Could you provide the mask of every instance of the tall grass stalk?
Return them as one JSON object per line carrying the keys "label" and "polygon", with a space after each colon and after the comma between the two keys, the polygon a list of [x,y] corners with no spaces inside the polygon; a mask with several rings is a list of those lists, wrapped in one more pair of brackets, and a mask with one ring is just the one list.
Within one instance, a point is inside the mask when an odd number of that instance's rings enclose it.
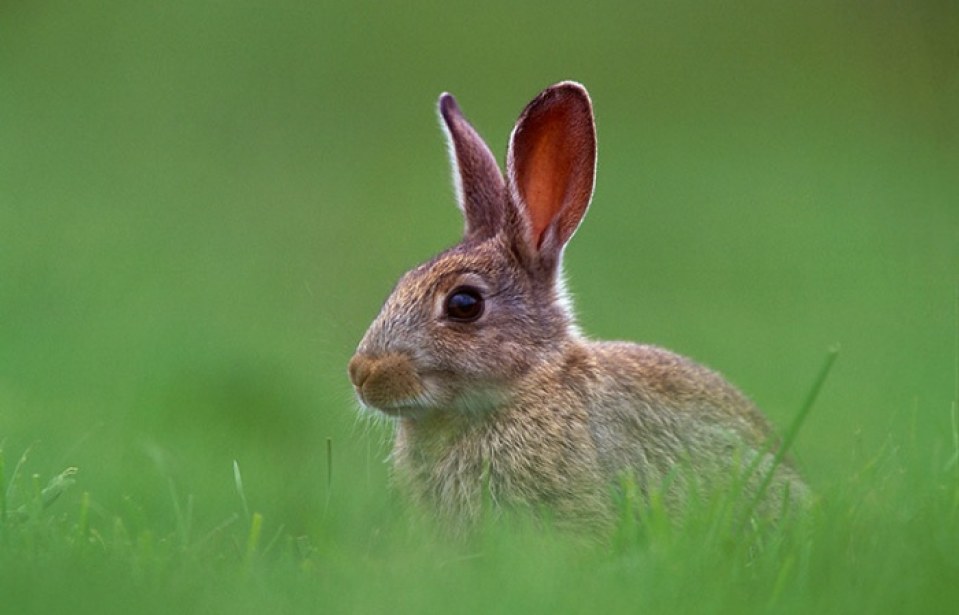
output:
{"label": "tall grass stalk", "polygon": [[243,561],[244,568],[248,571],[251,569],[259,544],[262,530],[263,516],[259,513],[253,513],[250,524]]}
{"label": "tall grass stalk", "polygon": [[234,483],[236,491],[241,501],[245,517],[249,520],[251,516],[243,484],[242,477],[237,460],[233,460],[233,467]]}
{"label": "tall grass stalk", "polygon": [[176,527],[176,533],[179,539],[180,548],[185,549],[189,546],[192,530],[193,504],[193,494],[187,496],[185,513],[181,507],[174,481],[171,476],[168,481],[168,485],[175,515]]}
{"label": "tall grass stalk", "polygon": [[77,543],[81,546],[86,543],[90,530],[89,517],[91,502],[90,492],[84,491],[81,498],[78,521],[76,527],[76,533]]}
{"label": "tall grass stalk", "polygon": [[828,349],[826,358],[803,403],[783,437],[781,444],[776,448],[772,462],[770,466],[744,512],[740,524],[741,529],[745,529],[746,525],[761,502],[773,479],[775,472],[782,462],[796,439],[824,384],[839,353],[838,345]]}
{"label": "tall grass stalk", "polygon": [[17,483],[20,473],[26,462],[29,453],[31,449],[28,447],[20,456],[7,482],[7,489],[5,493],[5,497],[8,502],[11,500],[11,493]]}

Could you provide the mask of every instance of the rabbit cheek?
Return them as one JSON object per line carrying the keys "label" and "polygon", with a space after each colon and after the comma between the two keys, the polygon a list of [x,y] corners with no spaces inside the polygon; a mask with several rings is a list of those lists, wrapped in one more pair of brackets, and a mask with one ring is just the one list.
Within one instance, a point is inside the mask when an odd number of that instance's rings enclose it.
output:
{"label": "rabbit cheek", "polygon": [[417,405],[417,399],[424,391],[421,380],[409,359],[403,355],[394,354],[374,357],[357,353],[350,362],[349,373],[357,393],[362,402],[390,414],[394,414],[404,407]]}

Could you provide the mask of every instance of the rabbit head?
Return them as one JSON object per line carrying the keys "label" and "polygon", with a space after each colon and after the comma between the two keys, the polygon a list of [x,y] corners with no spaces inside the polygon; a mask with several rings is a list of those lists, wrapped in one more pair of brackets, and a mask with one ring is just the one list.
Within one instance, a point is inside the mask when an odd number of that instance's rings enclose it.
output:
{"label": "rabbit head", "polygon": [[510,135],[505,178],[489,148],[464,117],[452,95],[444,94],[439,98],[439,112],[448,140],[458,204],[466,221],[462,242],[404,275],[363,338],[349,365],[349,374],[361,403],[391,415],[414,417],[437,411],[468,413],[484,412],[506,402],[515,393],[511,384],[579,337],[564,289],[561,270],[562,252],[583,218],[591,200],[595,173],[596,143],[591,103],[585,88],[575,82],[563,82],[546,89],[525,108]]}

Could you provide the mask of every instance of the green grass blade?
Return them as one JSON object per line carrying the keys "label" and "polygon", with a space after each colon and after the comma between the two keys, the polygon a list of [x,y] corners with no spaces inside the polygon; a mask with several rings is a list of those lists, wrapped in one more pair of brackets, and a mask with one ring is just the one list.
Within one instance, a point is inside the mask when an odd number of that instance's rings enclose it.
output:
{"label": "green grass blade", "polygon": [[247,538],[246,547],[244,557],[244,569],[249,570],[252,566],[254,557],[257,551],[261,535],[263,518],[262,514],[258,513],[254,513],[251,520],[250,527]]}
{"label": "green grass blade", "polygon": [[749,505],[744,512],[742,528],[757,508],[769,487],[776,471],[789,451],[800,431],[826,380],[839,353],[839,348],[837,344],[828,350],[826,358],[801,407],[784,436],[781,444],[775,452],[771,466],[765,474]]}
{"label": "green grass blade", "polygon": [[250,511],[246,497],[240,470],[237,460],[233,460],[233,466],[234,482],[237,493],[242,503],[244,514],[247,519],[251,519]]}
{"label": "green grass blade", "polygon": [[89,514],[91,502],[91,497],[89,492],[84,491],[81,498],[79,517],[77,523],[76,535],[78,545],[83,546],[86,542],[90,531],[89,522]]}
{"label": "green grass blade", "polygon": [[28,447],[22,454],[18,460],[10,477],[7,483],[7,490],[4,497],[9,501],[11,500],[12,491],[15,487],[20,473],[26,462],[31,449]]}
{"label": "green grass blade", "polygon": [[40,496],[42,507],[46,508],[53,504],[64,492],[76,482],[74,478],[78,473],[79,469],[75,467],[69,467],[50,480],[46,487],[41,490]]}

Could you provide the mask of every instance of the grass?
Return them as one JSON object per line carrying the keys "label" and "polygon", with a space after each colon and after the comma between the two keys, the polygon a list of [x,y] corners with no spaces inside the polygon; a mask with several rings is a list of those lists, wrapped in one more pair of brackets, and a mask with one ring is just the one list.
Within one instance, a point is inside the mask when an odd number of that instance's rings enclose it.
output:
{"label": "grass", "polygon": [[[68,505],[58,501],[65,491],[83,489],[76,468],[68,468],[46,481],[31,471],[27,453],[1,478],[0,585],[6,604],[18,605],[17,612],[93,611],[182,612],[249,612],[327,609],[337,612],[446,612],[450,603],[467,612],[677,611],[714,613],[771,612],[936,612],[959,599],[959,470],[954,461],[959,440],[953,415],[952,458],[945,463],[921,450],[912,450],[892,432],[880,451],[863,459],[818,496],[807,514],[776,522],[755,520],[747,525],[729,514],[743,498],[735,493],[699,502],[679,521],[672,519],[655,496],[642,505],[630,481],[623,482],[621,521],[609,540],[585,540],[521,518],[502,517],[488,523],[470,540],[450,543],[421,519],[409,518],[400,502],[387,502],[384,518],[366,513],[360,540],[330,532],[294,534],[286,530],[282,518],[270,519],[251,508],[238,463],[233,462],[235,506],[206,527],[195,526],[195,496],[180,494],[170,479],[169,508],[173,513],[162,525],[144,522],[140,506],[129,500],[125,511],[109,512],[97,505],[95,495],[84,491]],[[831,351],[786,437],[785,444],[792,442],[823,384],[836,353]],[[350,501],[331,493],[325,516],[357,514]]]}

